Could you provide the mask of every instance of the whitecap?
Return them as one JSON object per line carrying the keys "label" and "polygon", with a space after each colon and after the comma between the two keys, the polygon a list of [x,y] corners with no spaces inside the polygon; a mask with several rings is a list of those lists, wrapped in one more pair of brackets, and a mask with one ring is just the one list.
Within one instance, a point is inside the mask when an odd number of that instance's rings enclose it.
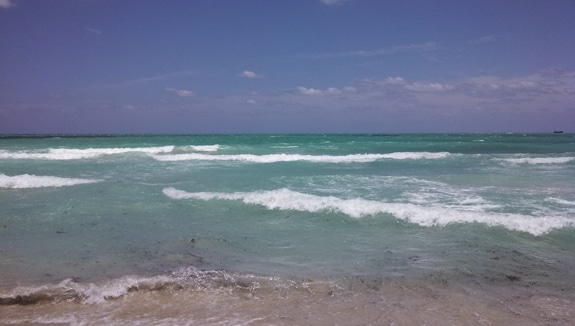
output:
{"label": "whitecap", "polygon": [[408,203],[392,203],[361,199],[363,198],[343,199],[331,196],[319,196],[301,193],[286,189],[282,189],[267,191],[224,193],[214,192],[188,192],[169,187],[162,190],[166,196],[175,199],[224,200],[240,200],[247,204],[260,205],[272,210],[291,210],[309,212],[318,212],[322,211],[343,213],[353,218],[359,218],[370,215],[383,214],[390,214],[397,218],[426,227],[437,226],[443,226],[454,223],[480,223],[492,226],[501,226],[511,230],[526,232],[536,235],[542,235],[552,230],[575,225],[573,220],[558,216],[549,216],[539,217],[516,214],[508,214],[459,209],[454,209],[450,207],[416,205]]}
{"label": "whitecap", "polygon": [[190,145],[189,148],[190,148],[194,151],[205,152],[215,152],[219,150],[220,146],[221,145],[216,144],[214,145]]}
{"label": "whitecap", "polygon": [[403,160],[432,159],[439,159],[447,157],[450,154],[446,152],[440,152],[436,153],[430,152],[396,152],[398,153],[380,154],[368,154],[332,155],[315,155],[293,154],[286,154],[282,153],[278,154],[256,155],[252,154],[220,155],[215,155],[195,153],[167,155],[162,155],[150,154],[150,156],[159,161],[185,161],[196,160],[219,161],[238,161],[256,163],[264,163],[287,162],[301,161],[331,163],[360,163],[371,162],[384,159]]}
{"label": "whitecap", "polygon": [[553,197],[549,197],[544,200],[548,201],[553,202],[557,204],[568,206],[575,206],[575,201],[571,201],[563,199]]}
{"label": "whitecap", "polygon": [[512,164],[530,164],[534,165],[541,164],[562,164],[570,162],[575,160],[575,157],[538,157],[530,158],[525,157],[521,158],[512,158],[498,159]]}
{"label": "whitecap", "polygon": [[8,151],[4,150],[0,151],[0,159],[33,159],[56,160],[71,160],[92,158],[104,155],[122,154],[124,153],[137,152],[151,154],[167,153],[173,151],[174,146],[163,146],[159,147],[127,148],[89,148],[85,149],[55,148],[50,148],[46,150],[28,151]]}
{"label": "whitecap", "polygon": [[26,174],[13,176],[8,176],[0,173],[0,188],[7,188],[16,189],[31,188],[54,187],[60,187],[99,182],[102,180],[90,179],[66,178],[51,176],[39,176]]}

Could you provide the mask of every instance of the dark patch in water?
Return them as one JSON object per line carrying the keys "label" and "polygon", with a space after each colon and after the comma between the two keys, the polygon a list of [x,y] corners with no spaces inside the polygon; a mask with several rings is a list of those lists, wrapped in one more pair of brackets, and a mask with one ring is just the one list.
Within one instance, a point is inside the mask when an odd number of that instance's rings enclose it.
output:
{"label": "dark patch in water", "polygon": [[510,281],[514,282],[522,280],[521,279],[521,277],[514,275],[506,275],[506,278]]}

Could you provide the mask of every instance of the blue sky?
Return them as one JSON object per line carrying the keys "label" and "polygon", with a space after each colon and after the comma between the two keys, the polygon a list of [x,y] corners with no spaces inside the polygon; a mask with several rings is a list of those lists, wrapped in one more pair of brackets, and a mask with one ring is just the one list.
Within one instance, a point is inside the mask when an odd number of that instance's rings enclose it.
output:
{"label": "blue sky", "polygon": [[489,132],[549,132],[555,130],[575,131],[575,0],[393,0],[0,0],[0,133],[310,133]]}

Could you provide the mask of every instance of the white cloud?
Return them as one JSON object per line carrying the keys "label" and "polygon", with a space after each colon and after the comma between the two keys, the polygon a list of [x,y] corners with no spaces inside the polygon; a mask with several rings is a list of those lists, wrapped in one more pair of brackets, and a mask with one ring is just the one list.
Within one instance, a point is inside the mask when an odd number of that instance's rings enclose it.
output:
{"label": "white cloud", "polygon": [[[393,129],[397,124],[405,123],[414,131],[428,132],[446,130],[456,131],[460,130],[474,131],[481,125],[489,131],[504,131],[523,128],[519,124],[525,123],[526,128],[561,128],[565,129],[574,116],[572,108],[575,101],[575,71],[543,71],[530,75],[504,76],[486,75],[449,79],[417,79],[413,77],[392,75],[376,79],[360,79],[348,86],[335,84],[329,85],[300,84],[293,88],[266,92],[250,92],[238,96],[213,99],[206,98],[198,99],[201,103],[210,102],[206,107],[225,107],[242,109],[233,112],[249,115],[262,115],[268,118],[281,117],[303,126],[308,122],[316,128],[315,117],[338,116],[341,123],[336,126],[352,126],[356,123],[363,128],[370,126]],[[533,126],[523,120],[531,120]],[[310,119],[300,117],[314,117]]]}
{"label": "white cloud", "polygon": [[506,79],[494,76],[481,76],[470,78],[462,82],[462,86],[470,94],[484,96],[490,92],[497,92],[501,95],[512,95],[532,93],[563,93],[565,89],[565,84],[569,82],[569,78],[564,78],[567,76],[544,76],[540,74],[536,74],[528,76],[510,78]]}
{"label": "white cloud", "polygon": [[166,91],[171,92],[179,96],[186,97],[193,96],[197,95],[192,91],[190,90],[171,88],[166,88]]}
{"label": "white cloud", "polygon": [[544,71],[536,74],[505,78],[497,76],[475,76],[457,82],[457,91],[450,92],[451,96],[458,95],[466,99],[466,104],[473,103],[503,110],[517,110],[534,112],[538,110],[555,110],[555,112],[565,112],[571,108],[575,102],[575,76],[574,72]]}
{"label": "white cloud", "polygon": [[301,87],[302,86],[298,87],[297,88],[298,90],[301,94],[306,95],[321,95],[322,93],[322,91],[317,89]]}
{"label": "white cloud", "polygon": [[383,81],[387,84],[398,85],[405,85],[406,83],[406,81],[401,77],[389,77]]}
{"label": "white cloud", "polygon": [[401,89],[409,91],[418,92],[426,92],[443,91],[447,91],[455,89],[455,86],[449,84],[445,84],[436,82],[424,83],[426,82],[410,82],[401,77],[389,77],[381,81],[376,81],[368,79],[361,80],[367,85],[371,85],[371,88],[375,87],[381,89],[391,88],[396,89]]}
{"label": "white cloud", "polygon": [[16,5],[10,0],[0,0],[0,8],[4,8],[7,9],[14,6]]}
{"label": "white cloud", "polygon": [[330,87],[324,90],[303,87],[299,86],[300,87],[297,87],[298,92],[303,95],[336,95],[346,93],[354,93],[358,90],[354,87],[352,87],[346,86],[341,89],[333,87]]}
{"label": "white cloud", "polygon": [[504,78],[497,76],[475,76],[447,82],[425,81],[410,81],[400,77],[391,77],[380,80],[362,79],[358,85],[356,93],[351,96],[340,96],[338,100],[369,104],[382,103],[396,107],[432,107],[460,112],[484,108],[510,112],[514,110],[530,111],[534,112],[539,109],[552,107],[564,109],[570,108],[575,101],[575,72],[565,72],[549,71],[529,75]]}
{"label": "white cloud", "polygon": [[264,77],[252,71],[251,71],[246,70],[237,75],[240,77],[251,78],[262,78]]}
{"label": "white cloud", "polygon": [[412,91],[421,92],[446,91],[452,90],[455,88],[452,86],[447,84],[435,83],[415,83],[407,84],[406,83],[405,88]]}

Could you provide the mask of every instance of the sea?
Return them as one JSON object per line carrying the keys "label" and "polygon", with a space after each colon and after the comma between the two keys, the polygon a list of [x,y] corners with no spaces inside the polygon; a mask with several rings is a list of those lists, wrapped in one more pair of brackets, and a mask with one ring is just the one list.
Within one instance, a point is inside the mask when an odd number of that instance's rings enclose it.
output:
{"label": "sea", "polygon": [[492,325],[575,325],[575,134],[508,134],[344,134],[192,135],[0,135],[0,325]]}

